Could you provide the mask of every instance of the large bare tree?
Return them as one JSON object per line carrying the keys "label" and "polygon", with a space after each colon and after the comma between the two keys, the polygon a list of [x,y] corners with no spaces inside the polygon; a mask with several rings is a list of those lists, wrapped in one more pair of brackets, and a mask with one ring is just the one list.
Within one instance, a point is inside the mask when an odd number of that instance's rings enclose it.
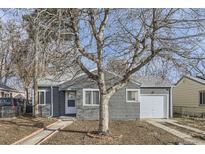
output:
{"label": "large bare tree", "polygon": [[[175,64],[180,68],[182,66],[187,66],[204,60],[204,51],[200,44],[203,41],[205,33],[204,34],[205,17],[204,19],[205,9],[36,9],[35,15],[36,23],[32,23],[32,26],[36,24],[49,28],[44,28],[45,33],[44,37],[49,39],[49,46],[54,45],[57,53],[60,49],[58,45],[67,47],[67,54],[73,54],[71,55],[77,59],[75,61],[84,73],[90,78],[96,82],[99,88],[100,95],[99,122],[99,134],[104,135],[109,135],[109,101],[111,96],[118,90],[127,84],[130,80],[133,74],[137,73],[145,66],[151,63],[155,57],[160,57]],[[106,66],[110,59],[121,60],[122,66],[126,66],[123,71],[121,80],[114,83],[108,86],[105,79]],[[89,66],[97,66],[97,74],[90,71]],[[61,61],[56,61],[57,66],[62,66]],[[51,44],[54,40],[55,44]]]}
{"label": "large bare tree", "polygon": [[[128,83],[132,75],[138,71],[147,64],[152,61],[154,57],[159,56],[180,63],[183,59],[190,60],[202,60],[204,57],[204,51],[199,52],[195,51],[200,47],[197,44],[204,39],[204,10],[178,9],[69,9],[68,13],[70,20],[70,26],[74,39],[73,43],[75,48],[79,55],[77,62],[81,68],[91,79],[95,80],[98,85],[100,93],[100,108],[99,133],[105,135],[109,133],[109,99],[114,93]],[[105,75],[105,65],[108,57],[113,57],[124,58],[127,68],[120,81],[118,81],[112,85],[106,86]],[[97,75],[90,72],[84,59],[85,58],[92,63],[96,64],[97,70]]]}

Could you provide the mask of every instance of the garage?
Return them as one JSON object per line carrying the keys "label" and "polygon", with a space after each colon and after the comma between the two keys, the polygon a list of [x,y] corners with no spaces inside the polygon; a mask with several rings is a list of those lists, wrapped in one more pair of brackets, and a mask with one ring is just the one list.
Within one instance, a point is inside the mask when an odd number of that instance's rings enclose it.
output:
{"label": "garage", "polygon": [[167,107],[168,97],[167,95],[151,95],[147,94],[149,95],[141,95],[140,102],[140,118],[167,118],[168,116],[167,111],[168,111]]}

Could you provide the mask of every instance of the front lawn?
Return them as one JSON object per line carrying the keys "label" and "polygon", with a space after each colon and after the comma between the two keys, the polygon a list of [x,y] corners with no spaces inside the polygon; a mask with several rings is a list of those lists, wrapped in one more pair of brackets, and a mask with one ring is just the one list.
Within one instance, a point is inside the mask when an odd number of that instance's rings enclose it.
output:
{"label": "front lawn", "polygon": [[77,145],[75,144],[81,145],[86,144],[84,145],[91,144],[122,144],[126,145],[131,144],[139,144],[143,145],[152,144],[170,144],[185,143],[180,139],[172,135],[165,131],[155,127],[143,121],[138,120],[136,121],[114,121],[110,122],[110,129],[113,135],[122,135],[122,138],[115,139],[113,140],[109,140],[94,138],[87,136],[87,132],[93,131],[97,130],[98,125],[98,121],[76,121],[71,125],[62,130],[58,133],[53,136],[48,140],[43,144],[67,145],[65,144],[72,145]]}
{"label": "front lawn", "polygon": [[39,118],[27,117],[18,117],[20,118],[10,119],[0,119],[0,144],[11,144],[30,134],[35,131],[48,125],[56,121],[56,119],[52,119],[37,117]]}

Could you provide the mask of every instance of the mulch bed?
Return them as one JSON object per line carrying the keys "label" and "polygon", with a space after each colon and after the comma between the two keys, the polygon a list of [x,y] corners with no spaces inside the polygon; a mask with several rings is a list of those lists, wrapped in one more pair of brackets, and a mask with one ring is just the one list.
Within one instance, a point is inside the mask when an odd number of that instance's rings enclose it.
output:
{"label": "mulch bed", "polygon": [[19,118],[4,119],[0,119],[0,144],[3,145],[7,144],[11,144],[24,137],[41,128],[43,128],[52,123],[56,121],[58,119],[45,118],[37,117],[39,118],[29,117],[17,117]]}
{"label": "mulch bed", "polygon": [[94,144],[94,145],[98,144],[125,145],[151,145],[156,144],[160,145],[184,143],[184,141],[170,134],[165,131],[155,127],[143,121],[138,120],[136,121],[111,121],[110,124],[110,130],[113,136],[116,136],[116,138],[100,138],[95,136],[94,137],[92,132],[93,132],[97,131],[98,125],[98,121],[83,121],[77,120],[71,125],[62,130],[58,133],[53,136],[48,140],[43,143],[44,144],[59,145],[83,145]]}

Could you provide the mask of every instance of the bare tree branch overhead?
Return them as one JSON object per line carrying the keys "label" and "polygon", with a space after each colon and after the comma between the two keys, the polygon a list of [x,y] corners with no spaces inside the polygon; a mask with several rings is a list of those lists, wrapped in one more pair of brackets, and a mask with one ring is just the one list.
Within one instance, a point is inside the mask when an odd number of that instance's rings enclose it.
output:
{"label": "bare tree branch overhead", "polygon": [[[99,135],[109,135],[109,100],[118,90],[126,85],[134,75],[145,74],[154,74],[166,78],[170,70],[174,68],[181,74],[197,72],[204,74],[205,51],[203,46],[205,38],[205,9],[159,9],[155,8],[151,9],[75,9],[48,9],[30,9],[22,10],[23,14],[19,16],[22,29],[20,38],[16,37],[15,48],[14,60],[15,70],[11,70],[17,72],[27,87],[32,81],[35,91],[35,103],[37,107],[38,101],[37,91],[38,85],[38,79],[50,73],[57,74],[67,71],[84,72],[92,80],[98,85],[100,95],[99,122]],[[7,60],[7,46],[14,46],[5,38],[1,38],[1,57],[0,68],[1,70],[11,63]],[[111,70],[115,73],[121,76],[120,80],[113,83],[108,86],[106,83],[105,73],[107,69]],[[18,62],[18,58],[25,58],[25,63]],[[24,73],[32,77],[32,79],[25,77]],[[90,71],[91,68],[96,68],[96,72]],[[25,67],[26,65],[30,66],[22,70],[21,66]],[[12,72],[9,68],[5,74]],[[4,34],[7,30],[2,29]],[[3,78],[2,71],[0,77]]]}

